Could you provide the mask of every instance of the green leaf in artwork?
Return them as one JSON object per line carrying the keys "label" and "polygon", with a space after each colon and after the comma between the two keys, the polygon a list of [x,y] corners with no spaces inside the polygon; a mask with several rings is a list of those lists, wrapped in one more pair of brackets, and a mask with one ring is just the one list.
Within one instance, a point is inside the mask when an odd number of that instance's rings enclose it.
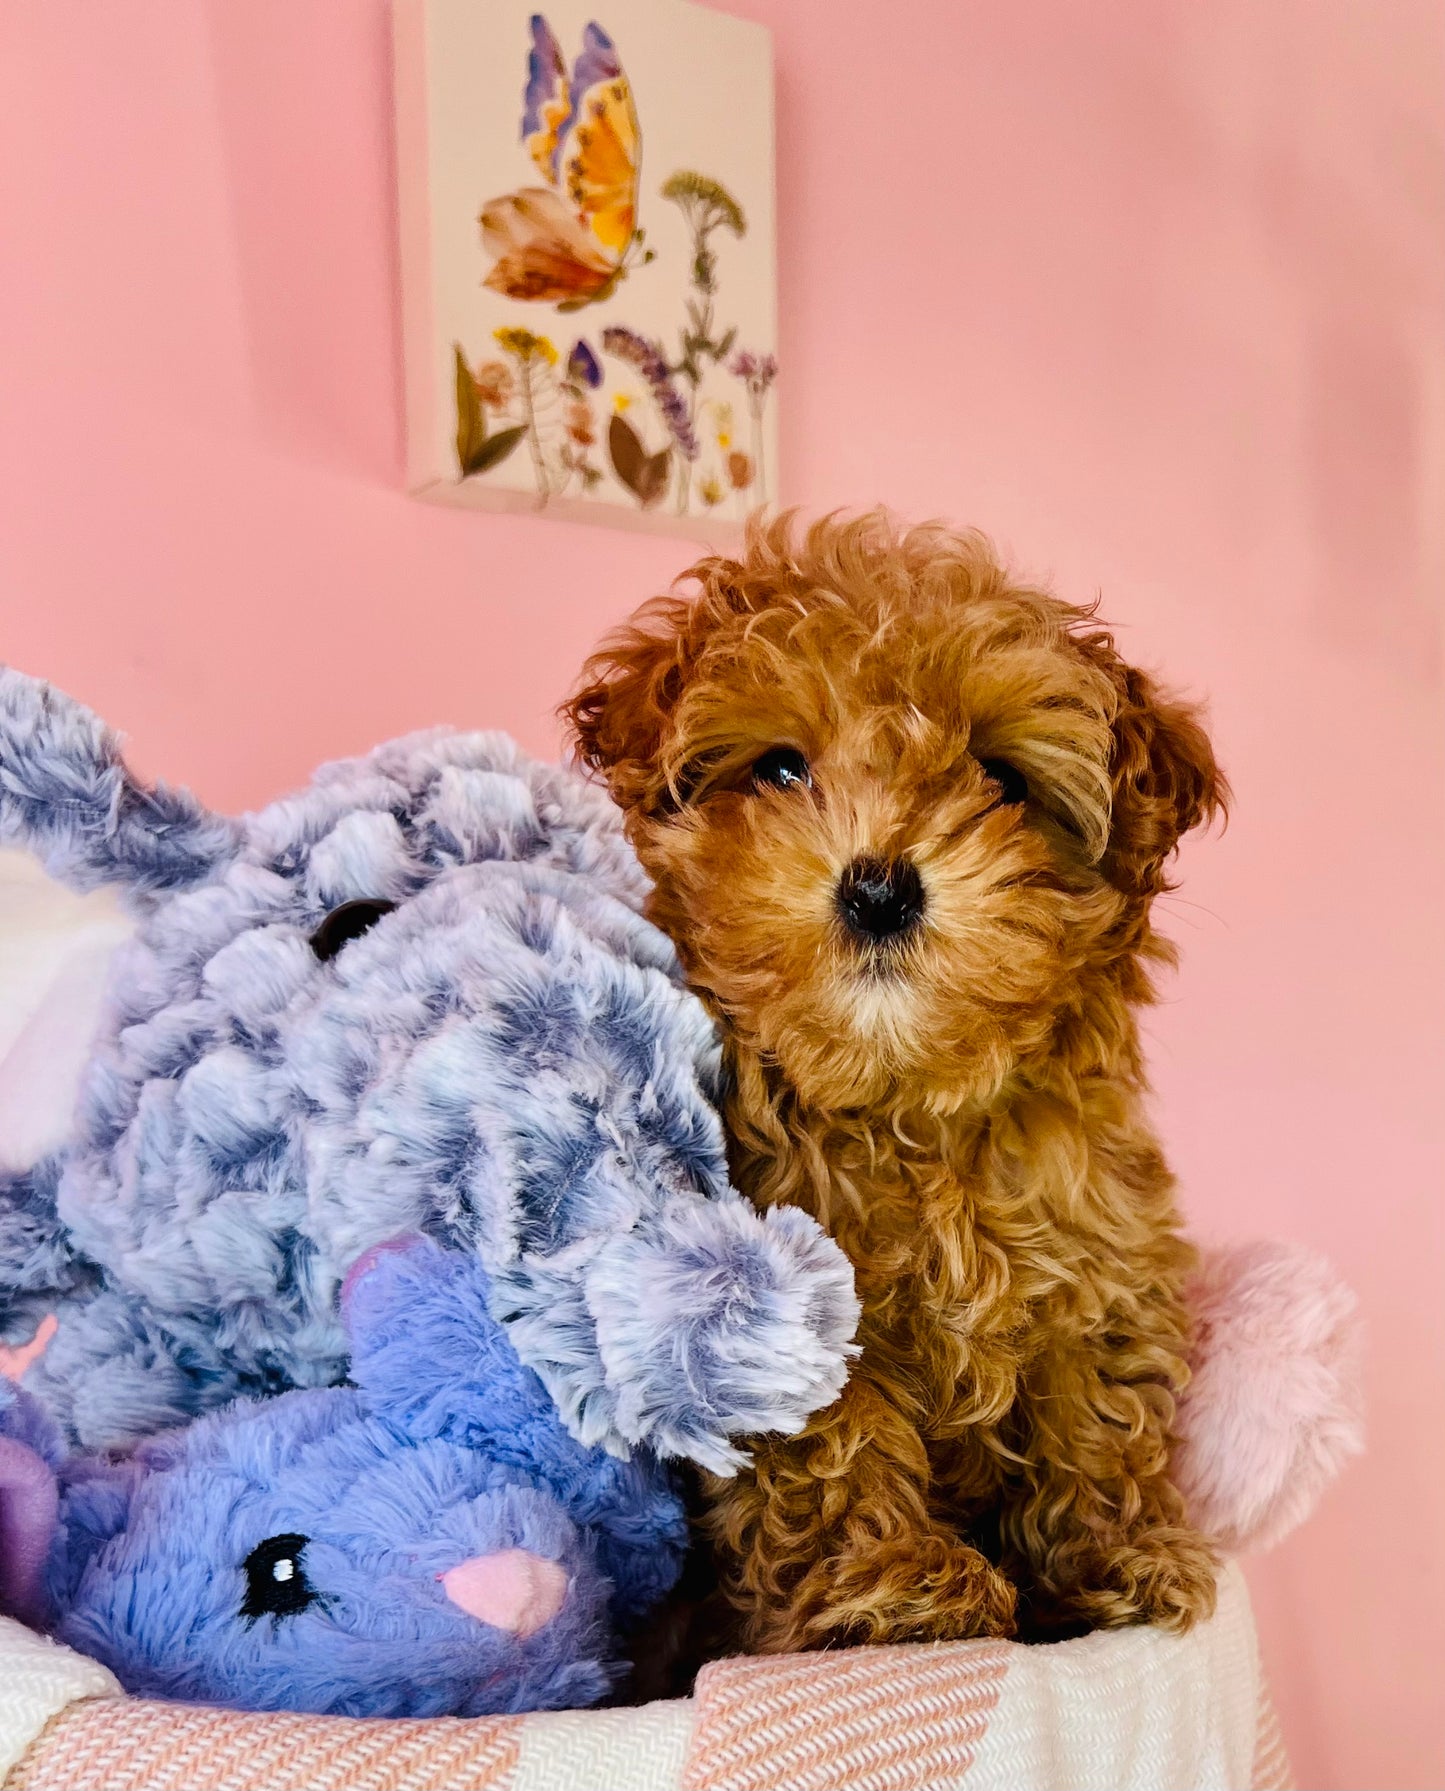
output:
{"label": "green leaf in artwork", "polygon": [[668,481],[668,470],[671,459],[671,449],[665,448],[645,461],[639,482],[639,496],[644,508],[650,507],[660,501],[665,493]]}
{"label": "green leaf in artwork", "polygon": [[635,429],[620,415],[614,414],[609,423],[608,438],[609,453],[615,473],[623,485],[636,497],[644,509],[660,501],[666,489],[670,449],[664,449],[656,455],[648,456]]}
{"label": "green leaf in artwork", "polygon": [[481,441],[465,470],[468,474],[484,472],[501,463],[516,447],[526,433],[526,426],[518,425],[497,431]]}
{"label": "green leaf in artwork", "polygon": [[526,433],[525,426],[508,427],[489,435],[486,430],[485,409],[477,390],[477,386],[460,345],[454,344],[457,415],[456,447],[460,474],[463,478],[488,470],[504,461]]}
{"label": "green leaf in artwork", "polygon": [[465,476],[474,469],[472,462],[486,440],[484,411],[472,374],[460,344],[454,344],[457,415],[456,449],[461,475]]}
{"label": "green leaf in artwork", "polygon": [[609,451],[614,469],[620,481],[636,496],[637,490],[636,481],[645,457],[641,441],[631,426],[622,416],[614,414],[609,423],[608,437]]}

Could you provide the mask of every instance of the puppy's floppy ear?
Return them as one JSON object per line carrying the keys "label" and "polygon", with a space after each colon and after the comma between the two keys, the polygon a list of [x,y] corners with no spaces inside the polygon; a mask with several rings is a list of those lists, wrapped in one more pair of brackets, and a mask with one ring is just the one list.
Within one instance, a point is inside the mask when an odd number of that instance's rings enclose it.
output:
{"label": "puppy's floppy ear", "polygon": [[1119,691],[1119,705],[1113,724],[1111,828],[1103,869],[1113,883],[1128,894],[1149,898],[1167,887],[1166,864],[1184,834],[1227,811],[1230,792],[1194,706],[1163,693],[1147,675],[1115,658],[1110,669]]}
{"label": "puppy's floppy ear", "polygon": [[695,599],[672,593],[647,601],[630,621],[606,639],[584,666],[579,687],[560,710],[582,764],[603,775],[614,799],[625,809],[662,814],[674,808],[682,794],[677,785],[682,768],[674,763],[674,713],[721,613],[737,607],[730,585],[717,574],[732,563],[707,560],[691,571],[703,588]]}
{"label": "puppy's floppy ear", "polygon": [[716,649],[723,648],[738,626],[782,600],[802,581],[791,542],[795,513],[787,510],[771,518],[760,511],[749,519],[743,556],[706,555],[679,577],[678,586],[696,587],[688,593],[678,589],[645,602],[628,622],[604,641],[583,668],[578,689],[560,710],[582,764],[604,776],[614,799],[626,810],[664,816],[685,802],[700,765],[691,761],[677,727],[677,710],[694,677]]}
{"label": "puppy's floppy ear", "polygon": [[692,655],[688,649],[687,606],[679,597],[665,597],[644,605],[635,618],[607,638],[584,666],[580,685],[561,710],[581,764],[603,775],[616,801],[626,809],[654,807],[664,782],[660,763],[672,713],[685,686]]}

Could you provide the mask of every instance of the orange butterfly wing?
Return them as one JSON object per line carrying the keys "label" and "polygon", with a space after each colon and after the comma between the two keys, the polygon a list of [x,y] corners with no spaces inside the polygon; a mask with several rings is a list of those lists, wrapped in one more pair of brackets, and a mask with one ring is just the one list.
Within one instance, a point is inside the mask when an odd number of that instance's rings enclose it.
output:
{"label": "orange butterfly wing", "polygon": [[624,73],[600,82],[580,93],[578,109],[561,144],[560,165],[563,189],[600,243],[620,258],[632,240],[636,225],[636,205],[640,163],[641,137],[630,85]]}
{"label": "orange butterfly wing", "polygon": [[601,251],[596,239],[558,195],[547,188],[530,188],[489,201],[480,215],[483,246],[496,262],[483,283],[486,287],[518,300],[553,302],[592,298],[615,277],[615,263]]}
{"label": "orange butterfly wing", "polygon": [[483,284],[511,298],[576,307],[606,295],[623,275],[625,255],[634,238],[642,137],[630,88],[613,43],[595,22],[588,23],[569,84],[560,48],[544,16],[531,20],[532,41],[523,106],[522,142],[549,186],[525,189],[488,201],[480,216],[484,247],[496,261]]}

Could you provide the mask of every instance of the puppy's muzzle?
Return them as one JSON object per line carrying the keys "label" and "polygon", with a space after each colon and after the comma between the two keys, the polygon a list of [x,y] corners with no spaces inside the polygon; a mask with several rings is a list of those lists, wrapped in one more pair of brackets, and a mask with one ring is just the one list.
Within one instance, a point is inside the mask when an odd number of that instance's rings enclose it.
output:
{"label": "puppy's muzzle", "polygon": [[900,940],[918,925],[925,909],[925,895],[919,872],[907,857],[888,862],[862,857],[847,867],[840,878],[837,895],[838,907],[846,926],[855,936],[875,944]]}

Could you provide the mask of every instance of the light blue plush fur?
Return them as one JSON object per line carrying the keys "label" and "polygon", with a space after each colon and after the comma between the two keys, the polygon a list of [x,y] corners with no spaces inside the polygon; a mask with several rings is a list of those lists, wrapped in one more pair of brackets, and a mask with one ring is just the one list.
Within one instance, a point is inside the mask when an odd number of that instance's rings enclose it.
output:
{"label": "light blue plush fur", "polygon": [[[69,1456],[32,1397],[0,1381],[0,1517],[15,1534],[39,1527],[47,1549],[42,1583],[29,1609],[0,1564],[0,1602],[110,1667],[131,1693],[237,1706],[367,1716],[468,1715],[590,1705],[610,1690],[620,1670],[613,1625],[629,1628],[670,1588],[679,1570],[687,1522],[664,1469],[644,1451],[627,1463],[577,1443],[561,1424],[548,1393],[489,1316],[487,1276],[475,1258],[418,1240],[370,1256],[354,1275],[345,1303],[356,1386],[243,1401],[141,1445],[129,1456]],[[478,1619],[449,1599],[440,1577],[463,1562],[515,1549],[557,1565],[566,1576],[565,1598],[551,1619],[526,1636]],[[283,1537],[285,1591],[301,1609],[255,1612],[251,1584],[274,1586],[265,1544]],[[60,1500],[38,1511],[48,1488],[38,1456],[52,1469]]]}
{"label": "light blue plush fur", "polygon": [[[646,884],[608,799],[573,773],[529,760],[505,736],[430,731],[323,769],[304,792],[237,821],[209,814],[187,795],[142,788],[125,768],[113,736],[87,711],[37,681],[0,669],[0,843],[29,847],[74,886],[119,885],[141,925],[116,962],[110,1010],[83,1082],[73,1140],[61,1155],[0,1182],[0,1339],[23,1343],[46,1311],[59,1312],[59,1333],[24,1379],[75,1445],[123,1445],[236,1397],[335,1384],[347,1367],[336,1293],[349,1264],[380,1239],[417,1230],[476,1255],[492,1278],[492,1309],[579,1439],[622,1454],[639,1443],[725,1472],[739,1460],[736,1438],[798,1428],[841,1389],[857,1314],[849,1264],[809,1217],[788,1206],[760,1215],[729,1186],[717,1110],[719,1050],[708,1016],[682,985],[671,944],[641,916]],[[325,962],[307,942],[331,910],[366,897],[396,906]]]}

